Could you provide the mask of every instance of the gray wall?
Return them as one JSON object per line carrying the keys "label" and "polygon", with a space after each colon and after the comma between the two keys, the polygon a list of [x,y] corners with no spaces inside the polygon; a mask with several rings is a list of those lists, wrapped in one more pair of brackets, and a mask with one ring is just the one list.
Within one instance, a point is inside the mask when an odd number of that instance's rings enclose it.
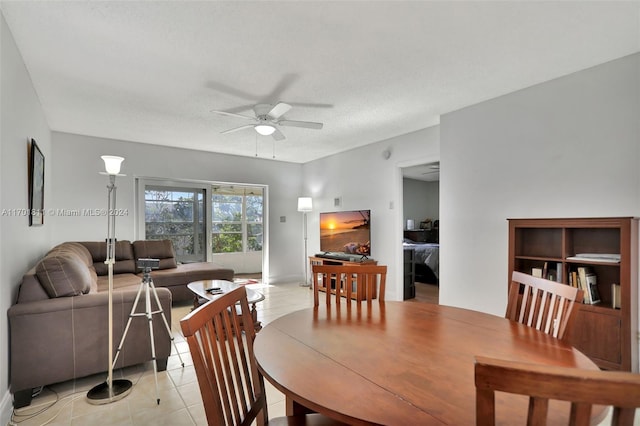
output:
{"label": "gray wall", "polygon": [[403,195],[404,227],[406,228],[407,220],[411,219],[414,220],[414,228],[419,228],[420,222],[426,219],[436,220],[439,219],[439,182],[430,182],[413,179],[403,178]]}
{"label": "gray wall", "polygon": [[440,266],[440,300],[443,304],[459,306],[503,315],[506,304],[508,264],[508,233],[507,218],[530,217],[640,216],[640,54],[626,57],[444,115],[441,120],[441,216],[448,218],[440,225],[440,238],[447,243],[442,245]]}
{"label": "gray wall", "polygon": [[31,138],[35,139],[45,157],[45,208],[51,201],[51,153],[50,132],[38,99],[24,64],[3,16],[0,19],[0,62],[1,66],[0,75],[0,142],[0,225],[0,313],[0,348],[0,400],[0,424],[7,424],[12,403],[11,395],[8,390],[9,379],[8,374],[9,369],[8,350],[9,339],[6,312],[15,299],[19,283],[23,273],[33,266],[36,260],[47,251],[50,246],[51,225],[46,217],[44,227],[28,227],[28,217],[18,209],[28,209],[28,172],[27,141]]}
{"label": "gray wall", "polygon": [[[307,163],[303,167],[305,193],[314,198],[314,211],[309,214],[309,254],[319,252],[319,212],[342,210],[371,209],[371,239],[372,257],[380,263],[388,266],[387,297],[391,300],[402,300],[402,253],[403,205],[401,168],[439,160],[439,130],[437,126],[415,132]],[[334,198],[341,198],[342,204],[339,208],[334,207]],[[383,153],[386,149],[392,153],[389,159],[385,159]]]}
{"label": "gray wall", "polygon": [[[55,168],[53,172],[53,197],[51,208],[76,210],[104,208],[107,202],[106,177],[98,173],[105,169],[100,155],[110,154],[125,157],[121,170],[126,176],[117,178],[117,208],[126,210],[128,214],[117,218],[116,224],[117,238],[133,240],[138,238],[136,232],[135,177],[154,177],[208,181],[260,184],[269,186],[268,209],[268,236],[271,253],[269,265],[264,272],[271,282],[302,279],[302,270],[290,266],[301,257],[303,242],[301,237],[302,217],[297,211],[297,199],[301,190],[301,165],[276,161],[210,153],[137,143],[54,132],[52,145]],[[56,215],[53,219],[55,226],[52,243],[77,240],[103,240],[106,233],[106,217]],[[280,216],[286,216],[286,223],[279,222]]]}

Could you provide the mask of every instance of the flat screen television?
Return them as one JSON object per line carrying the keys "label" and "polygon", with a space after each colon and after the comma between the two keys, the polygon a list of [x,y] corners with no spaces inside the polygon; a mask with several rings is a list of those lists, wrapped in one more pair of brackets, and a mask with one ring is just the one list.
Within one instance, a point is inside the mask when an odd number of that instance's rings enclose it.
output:
{"label": "flat screen television", "polygon": [[370,241],[370,210],[356,210],[352,211],[330,212],[320,213],[320,250],[325,253],[342,253],[359,255],[364,256],[370,256],[371,252]]}

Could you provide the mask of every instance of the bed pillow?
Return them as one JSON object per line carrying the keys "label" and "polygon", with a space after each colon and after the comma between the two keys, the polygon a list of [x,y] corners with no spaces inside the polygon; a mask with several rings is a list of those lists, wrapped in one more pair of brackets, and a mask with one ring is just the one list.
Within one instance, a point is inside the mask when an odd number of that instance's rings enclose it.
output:
{"label": "bed pillow", "polygon": [[416,243],[412,240],[408,238],[403,238],[403,243],[412,244]]}

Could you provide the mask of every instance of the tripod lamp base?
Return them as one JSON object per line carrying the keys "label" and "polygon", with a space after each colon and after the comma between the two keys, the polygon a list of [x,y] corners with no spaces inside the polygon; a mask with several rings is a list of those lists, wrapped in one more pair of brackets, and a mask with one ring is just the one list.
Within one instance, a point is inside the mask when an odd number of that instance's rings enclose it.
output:
{"label": "tripod lamp base", "polygon": [[124,398],[132,391],[132,382],[125,379],[112,380],[111,390],[106,381],[92,388],[87,394],[87,399],[90,404],[99,405],[111,403]]}

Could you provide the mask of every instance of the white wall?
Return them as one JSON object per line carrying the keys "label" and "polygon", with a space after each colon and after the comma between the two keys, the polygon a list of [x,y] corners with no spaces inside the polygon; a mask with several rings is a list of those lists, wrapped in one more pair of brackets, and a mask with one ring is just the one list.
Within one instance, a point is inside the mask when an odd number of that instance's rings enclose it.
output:
{"label": "white wall", "polygon": [[[325,211],[371,209],[371,238],[372,258],[388,266],[387,295],[388,300],[402,300],[402,239],[403,219],[402,178],[400,167],[439,160],[439,134],[438,127],[432,127],[308,163],[303,166],[305,194],[313,197],[313,210],[308,216],[308,234],[309,254],[319,253],[319,213]],[[338,208],[334,207],[334,200],[337,196],[342,198],[342,205]],[[386,161],[382,153],[387,149],[391,151],[391,157]]]}
{"label": "white wall", "polygon": [[414,179],[403,178],[403,197],[404,201],[403,205],[404,219],[403,223],[406,229],[407,219],[414,220],[414,229],[419,228],[420,222],[426,219],[439,220],[439,182],[432,182],[422,181]]}
{"label": "white wall", "polygon": [[51,223],[45,219],[45,225],[40,227],[28,227],[28,217],[22,214],[15,215],[14,209],[28,209],[28,171],[27,142],[29,138],[35,139],[45,157],[45,195],[44,206],[49,205],[51,198],[51,169],[52,171],[50,132],[38,99],[23,61],[3,16],[0,20],[0,65],[0,103],[0,212],[4,213],[0,216],[0,313],[0,348],[0,400],[0,424],[7,424],[11,410],[12,398],[8,390],[9,382],[9,364],[8,349],[9,345],[8,324],[6,313],[15,299],[20,281],[24,272],[31,268],[37,259],[50,248]]}
{"label": "white wall", "polygon": [[442,241],[440,270],[440,303],[503,315],[506,304],[508,264],[508,233],[507,218],[528,217],[640,216],[640,53],[627,57],[519,91],[448,114],[441,118],[441,215],[440,236]]}
{"label": "white wall", "polygon": [[[269,220],[268,224],[270,256],[268,271],[263,271],[270,282],[301,280],[303,275],[302,269],[292,265],[292,260],[299,258],[303,243],[300,232],[303,220],[297,210],[297,199],[301,190],[301,165],[270,160],[233,156],[70,134],[53,132],[52,141],[53,156],[56,166],[53,176],[53,196],[50,204],[52,208],[74,210],[105,208],[107,203],[107,177],[97,173],[105,169],[100,156],[106,154],[123,156],[122,172],[128,176],[117,178],[117,208],[128,210],[128,215],[117,218],[116,224],[117,238],[135,240],[135,177],[155,177],[258,184],[269,186],[268,208]],[[57,215],[53,219],[56,225],[53,237],[54,243],[73,240],[104,240],[106,232],[106,217],[70,216]],[[286,216],[286,222],[280,223],[280,216]]]}

